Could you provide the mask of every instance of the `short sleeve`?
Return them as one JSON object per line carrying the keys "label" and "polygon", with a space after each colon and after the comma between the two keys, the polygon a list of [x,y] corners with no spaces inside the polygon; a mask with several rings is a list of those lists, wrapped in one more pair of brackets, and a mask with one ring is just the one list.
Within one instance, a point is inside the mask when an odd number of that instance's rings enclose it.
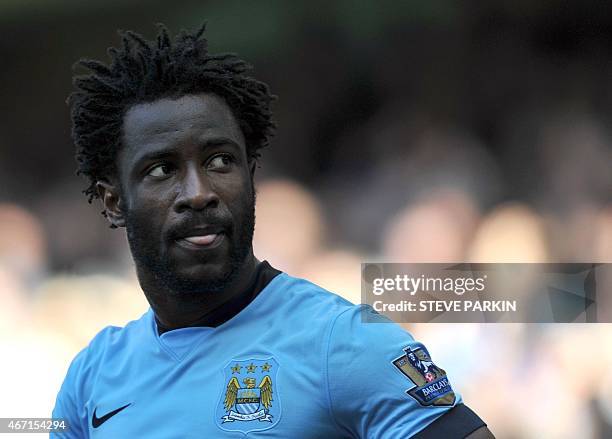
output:
{"label": "short sleeve", "polygon": [[427,349],[402,328],[374,311],[368,306],[355,306],[343,312],[336,318],[329,331],[326,372],[328,396],[331,415],[342,433],[350,436],[364,438],[408,438],[422,430],[453,407],[461,402],[461,398],[454,390],[444,369],[434,363]]}
{"label": "short sleeve", "polygon": [[50,433],[50,439],[86,438],[88,433],[87,422],[87,415],[85,405],[82,401],[82,393],[81,389],[83,364],[85,360],[86,350],[82,350],[75,358],[72,362],[57,396],[55,406],[52,413],[52,418],[56,419],[60,418],[64,419],[69,427],[67,431],[59,433]]}

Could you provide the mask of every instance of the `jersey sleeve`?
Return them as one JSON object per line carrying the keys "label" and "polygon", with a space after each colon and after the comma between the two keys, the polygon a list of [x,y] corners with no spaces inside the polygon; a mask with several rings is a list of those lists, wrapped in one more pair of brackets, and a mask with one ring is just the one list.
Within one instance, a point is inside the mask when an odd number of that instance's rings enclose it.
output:
{"label": "jersey sleeve", "polygon": [[68,426],[67,431],[50,434],[50,439],[55,439],[84,438],[88,437],[87,419],[87,415],[84,402],[82,400],[81,384],[82,380],[82,370],[86,355],[86,350],[82,350],[75,358],[70,365],[66,376],[58,393],[52,415],[54,419],[61,418],[65,420]]}
{"label": "jersey sleeve", "polygon": [[368,306],[355,306],[341,313],[332,324],[329,333],[326,370],[328,398],[332,418],[343,434],[363,438],[409,438],[424,429],[455,406],[461,403],[461,398],[452,387],[444,369],[433,362],[426,348],[398,325],[378,314]]}

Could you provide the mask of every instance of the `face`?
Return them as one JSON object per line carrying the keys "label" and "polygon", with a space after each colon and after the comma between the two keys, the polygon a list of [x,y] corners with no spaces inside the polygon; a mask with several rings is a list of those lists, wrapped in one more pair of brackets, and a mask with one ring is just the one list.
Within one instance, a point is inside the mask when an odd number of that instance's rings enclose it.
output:
{"label": "face", "polygon": [[129,109],[124,118],[123,133],[123,146],[118,155],[118,170],[121,189],[116,208],[119,225],[125,225],[131,250],[141,282],[145,279],[151,280],[171,294],[196,294],[219,291],[233,280],[248,257],[252,257],[252,241],[254,225],[254,193],[252,175],[255,164],[247,158],[244,136],[228,105],[214,94],[186,95],[178,99],[162,99],[149,103],[136,105]]}

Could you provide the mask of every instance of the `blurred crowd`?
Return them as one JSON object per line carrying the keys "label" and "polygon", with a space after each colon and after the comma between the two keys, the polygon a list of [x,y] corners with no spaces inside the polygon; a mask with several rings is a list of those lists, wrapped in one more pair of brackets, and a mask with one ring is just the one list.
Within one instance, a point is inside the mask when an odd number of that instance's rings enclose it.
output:
{"label": "blurred crowd", "polygon": [[[93,1],[78,9],[75,2],[33,2],[27,10],[0,4],[1,54],[4,62],[0,77],[2,125],[0,129],[0,325],[0,417],[47,417],[71,359],[104,325],[122,325],[146,312],[148,305],[138,285],[123,230],[109,230],[98,202],[90,206],[79,192],[86,184],[75,176],[67,110],[63,103],[70,89],[70,64],[81,56],[102,57],[117,28],[134,29],[151,36],[154,22],[163,21],[173,29],[196,26],[207,17],[212,49],[237,51],[256,66],[256,72],[280,98],[274,110],[280,129],[257,169],[255,255],[294,276],[304,277],[354,302],[360,302],[360,267],[365,262],[612,262],[612,80],[612,9],[598,10],[591,1],[546,6],[540,2],[454,2],[399,2],[385,9],[376,2],[331,2],[326,11],[306,2],[271,2],[195,1],[178,2],[111,2]],[[612,438],[612,324],[567,324],[405,324],[406,329],[426,344],[435,362],[447,371],[452,384],[499,438]],[[600,317],[612,321],[612,295],[609,290],[598,296]],[[53,13],[40,14],[35,4]]]}
{"label": "blurred crowd", "polygon": [[[381,181],[363,182],[363,188],[344,194],[353,201],[338,198],[339,210],[326,208],[322,196],[288,179],[262,179],[258,185],[255,244],[256,255],[290,274],[310,280],[355,302],[360,302],[360,263],[368,261],[418,262],[543,262],[561,260],[612,261],[612,206],[582,205],[565,218],[520,202],[503,203],[484,211],[472,192],[462,187],[461,180],[469,174],[462,166],[479,168],[470,150],[458,149],[442,176],[455,182],[431,182],[398,206],[383,198],[395,195],[398,181],[426,175],[429,164],[418,164],[428,153],[417,148],[414,157],[406,156],[403,170],[399,159],[381,165]],[[0,376],[3,393],[14,396],[0,399],[0,412],[5,416],[45,416],[53,406],[54,398],[71,358],[106,324],[122,325],[144,313],[148,306],[138,285],[122,231],[107,231],[107,227],[91,215],[81,219],[82,231],[77,227],[68,232],[72,245],[102,246],[107,232],[116,235],[114,257],[107,267],[84,260],[69,272],[50,272],[47,252],[49,241],[59,237],[45,232],[39,218],[15,203],[0,204],[0,277],[2,307],[0,311],[0,345],[5,355]],[[598,324],[406,324],[406,329],[426,343],[435,361],[447,370],[453,383],[468,404],[481,414],[499,438],[606,437],[612,432],[612,325]],[[336,235],[348,233],[343,224],[377,244],[372,248],[357,240],[339,240]],[[431,153],[448,145],[427,140]],[[354,209],[352,224],[334,217],[351,217],[345,210]],[[414,191],[414,185],[407,184],[402,191]]]}

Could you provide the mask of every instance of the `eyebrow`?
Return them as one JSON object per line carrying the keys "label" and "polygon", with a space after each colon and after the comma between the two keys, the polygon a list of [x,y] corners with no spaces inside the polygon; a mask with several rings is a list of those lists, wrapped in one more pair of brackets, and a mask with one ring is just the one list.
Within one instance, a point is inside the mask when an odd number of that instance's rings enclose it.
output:
{"label": "eyebrow", "polygon": [[[144,162],[157,160],[179,155],[181,148],[177,146],[171,146],[169,147],[145,153],[136,157],[133,162],[135,167],[137,167]],[[214,138],[210,138],[200,143],[199,147],[203,150],[219,146],[228,145],[240,149],[239,145],[232,139],[225,137],[216,137]]]}

